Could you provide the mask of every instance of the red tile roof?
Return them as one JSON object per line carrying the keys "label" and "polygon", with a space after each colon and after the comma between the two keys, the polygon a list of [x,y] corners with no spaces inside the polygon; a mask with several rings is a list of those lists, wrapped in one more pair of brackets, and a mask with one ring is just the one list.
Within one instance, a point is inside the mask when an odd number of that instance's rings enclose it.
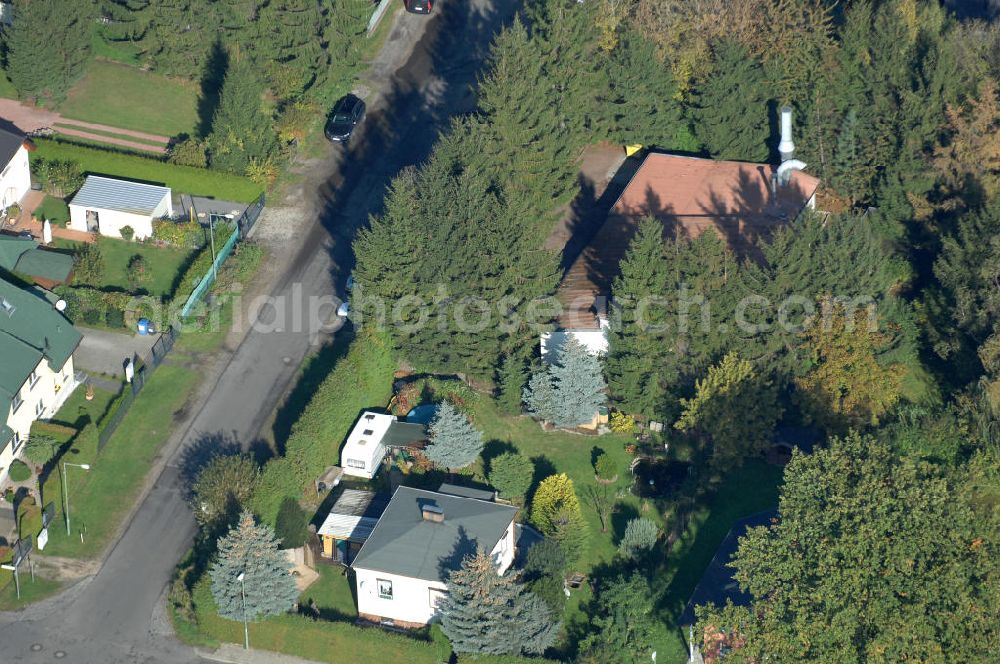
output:
{"label": "red tile roof", "polygon": [[776,195],[771,195],[770,180],[777,169],[775,165],[730,161],[723,161],[651,152],[646,158],[613,207],[607,219],[564,276],[557,295],[565,310],[560,322],[564,328],[597,327],[593,316],[583,311],[595,297],[608,295],[639,221],[650,214],[663,222],[665,237],[696,237],[709,227],[715,228],[735,252],[749,254],[757,239],[768,236],[774,229],[796,219],[817,189],[820,180],[803,172],[793,172],[787,186],[779,186]]}

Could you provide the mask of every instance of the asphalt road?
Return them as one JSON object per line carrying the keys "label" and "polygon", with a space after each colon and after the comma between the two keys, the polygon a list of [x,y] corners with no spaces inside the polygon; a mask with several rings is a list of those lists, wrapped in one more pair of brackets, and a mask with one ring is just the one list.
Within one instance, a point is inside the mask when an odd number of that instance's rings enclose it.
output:
{"label": "asphalt road", "polygon": [[178,463],[185,449],[222,437],[250,446],[295,375],[300,362],[320,338],[303,320],[302,311],[289,303],[337,293],[352,265],[350,239],[371,213],[380,211],[386,186],[401,168],[424,161],[451,115],[471,110],[475,100],[470,90],[480,72],[493,35],[510,18],[517,3],[499,0],[495,10],[490,0],[443,0],[431,17],[406,15],[400,19],[370,73],[369,117],[347,151],[335,147],[320,176],[301,195],[311,197],[314,219],[303,234],[291,241],[299,245],[271,292],[276,304],[261,309],[261,325],[250,331],[231,356],[214,389],[196,413],[181,448],[161,474],[98,574],[58,597],[18,613],[0,616],[0,662],[42,662],[63,661],[86,664],[199,662],[195,652],[174,639],[164,614],[163,597],[173,568],[190,545],[196,528],[184,496]]}

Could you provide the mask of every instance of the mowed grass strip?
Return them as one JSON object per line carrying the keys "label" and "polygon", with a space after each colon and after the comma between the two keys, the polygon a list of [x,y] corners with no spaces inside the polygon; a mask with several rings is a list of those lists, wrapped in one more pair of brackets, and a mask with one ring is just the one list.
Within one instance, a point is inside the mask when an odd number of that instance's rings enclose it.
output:
{"label": "mowed grass strip", "polygon": [[248,203],[254,200],[264,189],[247,178],[218,171],[175,165],[162,160],[127,152],[107,150],[50,139],[33,139],[36,146],[35,158],[78,161],[85,173],[165,185],[175,192]]}
{"label": "mowed grass strip", "polygon": [[85,74],[70,91],[66,100],[60,105],[59,110],[64,117],[167,136],[193,132],[199,121],[197,105],[199,91],[195,84],[150,72],[145,72],[136,67],[103,60],[93,60],[87,66]]}
{"label": "mowed grass strip", "polygon": [[[156,456],[171,433],[174,425],[174,413],[180,410],[200,377],[198,373],[186,368],[164,364],[156,370],[103,450],[94,458],[81,458],[91,454],[67,455],[63,460],[75,463],[90,463],[92,469],[69,468],[66,479],[69,488],[72,535],[67,537],[63,519],[61,485],[58,472],[54,472],[45,484],[44,503],[54,502],[57,510],[57,522],[49,530],[50,539],[44,554],[77,558],[92,558],[100,555],[135,502]],[[79,534],[82,529],[84,534],[82,543]]]}

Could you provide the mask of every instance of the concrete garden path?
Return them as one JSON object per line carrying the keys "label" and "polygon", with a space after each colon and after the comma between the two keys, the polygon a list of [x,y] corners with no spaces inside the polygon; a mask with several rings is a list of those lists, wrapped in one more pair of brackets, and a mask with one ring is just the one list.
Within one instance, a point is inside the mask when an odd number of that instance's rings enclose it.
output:
{"label": "concrete garden path", "polygon": [[[51,110],[33,107],[11,99],[0,98],[0,118],[9,122],[25,133],[44,128],[50,128],[61,134],[129,148],[162,154],[166,152],[170,137],[67,118]],[[131,139],[140,139],[147,142],[139,142]]]}

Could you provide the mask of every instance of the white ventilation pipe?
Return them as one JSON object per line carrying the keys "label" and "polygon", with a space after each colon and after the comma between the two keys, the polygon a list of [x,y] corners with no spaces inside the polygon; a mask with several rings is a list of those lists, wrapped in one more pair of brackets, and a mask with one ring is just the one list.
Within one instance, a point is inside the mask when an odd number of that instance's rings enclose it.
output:
{"label": "white ventilation pipe", "polygon": [[777,178],[780,186],[784,186],[788,184],[792,172],[804,170],[807,164],[799,160],[791,159],[781,163],[777,170]]}
{"label": "white ventilation pipe", "polygon": [[792,137],[792,109],[789,105],[781,108],[781,139],[778,146],[780,156],[782,163],[793,159],[795,147]]}

